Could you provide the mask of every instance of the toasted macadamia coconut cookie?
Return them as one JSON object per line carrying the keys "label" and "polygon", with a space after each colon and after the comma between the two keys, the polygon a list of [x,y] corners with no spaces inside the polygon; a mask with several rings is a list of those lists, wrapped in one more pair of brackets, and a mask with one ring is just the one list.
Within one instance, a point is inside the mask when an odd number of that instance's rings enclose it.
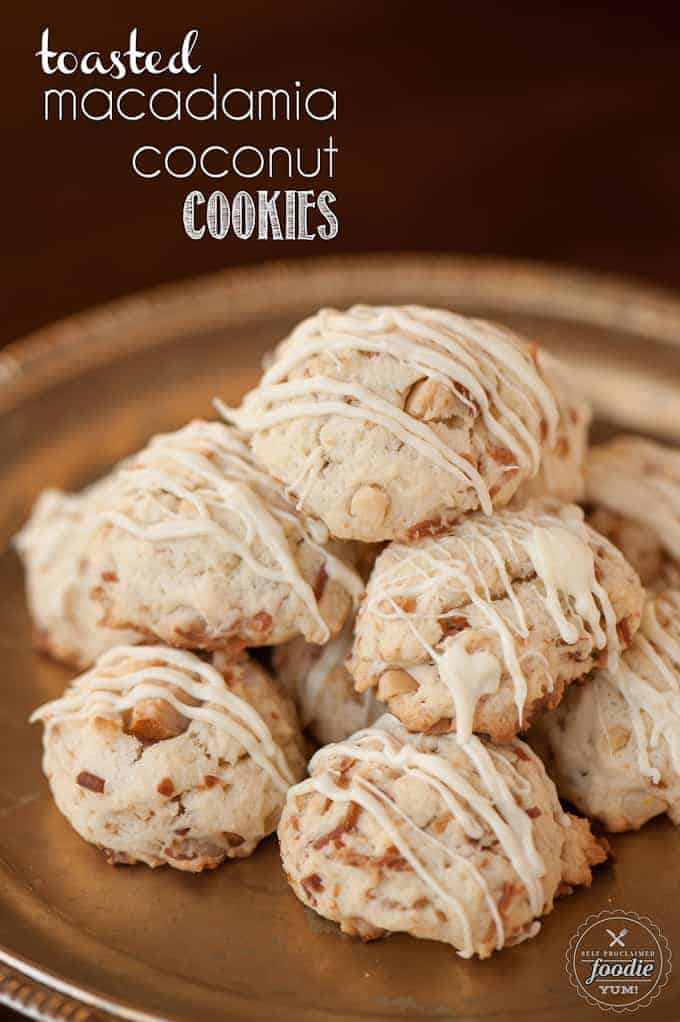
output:
{"label": "toasted macadamia coconut cookie", "polygon": [[611,442],[590,448],[586,462],[586,501],[590,509],[589,518],[596,529],[606,535],[621,549],[647,586],[680,586],[680,449],[674,449],[634,436],[621,436]]}
{"label": "toasted macadamia coconut cookie", "polygon": [[301,323],[277,349],[258,387],[246,396],[239,410],[219,406],[224,416],[252,434],[255,456],[297,497],[299,507],[325,521],[333,536],[371,542],[429,534],[479,508],[488,514],[509,502],[521,484],[538,473],[544,452],[556,446],[559,415],[556,397],[543,375],[535,346],[498,326],[445,311],[417,306],[395,307],[356,306],[344,312],[328,309]]}
{"label": "toasted macadamia coconut cookie", "polygon": [[106,622],[110,627],[136,629],[178,647],[209,649],[276,644],[302,634],[307,640],[323,644],[338,632],[364,587],[351,563],[352,547],[330,542],[324,524],[300,517],[277,484],[254,464],[243,436],[220,423],[196,421],[175,433],[160,435],[119,471],[107,508],[100,514],[101,524],[94,537],[90,554],[100,581],[96,594],[104,609]]}
{"label": "toasted macadamia coconut cookie", "polygon": [[592,409],[589,403],[571,387],[562,366],[546,353],[542,351],[538,357],[544,376],[556,395],[559,413],[555,445],[544,452],[539,472],[520,486],[512,501],[513,506],[523,506],[529,499],[553,497],[566,502],[582,502],[585,490],[584,466],[588,442],[588,434],[592,418]]}
{"label": "toasted macadamia coconut cookie", "polygon": [[61,698],[38,709],[31,718],[45,723],[43,767],[59,809],[82,838],[106,851],[112,864],[145,863],[152,867],[167,864],[192,873],[218,866],[224,859],[248,856],[262,839],[275,829],[288,787],[305,774],[302,738],[293,706],[260,666],[246,658],[233,663],[217,653],[218,669],[186,651],[144,646],[116,648],[101,656],[93,669],[76,679]]}
{"label": "toasted macadamia coconut cookie", "polygon": [[616,669],[596,671],[583,687],[574,686],[558,709],[538,721],[531,737],[542,750],[547,747],[546,760],[560,793],[582,811],[602,822],[607,829],[615,832],[637,829],[653,817],[666,812],[675,824],[680,824],[680,591],[669,590],[647,598],[641,626],[630,647],[623,655]]}
{"label": "toasted macadamia coconut cookie", "polygon": [[558,704],[566,686],[608,658],[613,668],[639,626],[643,595],[638,578],[617,549],[584,524],[582,511],[573,505],[544,502],[521,511],[498,512],[494,517],[472,516],[443,535],[423,539],[411,545],[390,544],[377,560],[355,627],[355,642],[348,666],[359,692],[376,685],[378,695],[411,731],[455,730],[463,740],[475,731],[505,742],[528,725],[535,715]]}
{"label": "toasted macadamia coconut cookie", "polygon": [[302,725],[321,745],[343,740],[354,732],[371,724],[385,712],[386,707],[376,700],[373,688],[361,694],[355,691],[353,680],[344,663],[350,654],[353,640],[352,620],[339,636],[323,647],[310,644],[299,638],[276,648],[273,652],[273,665],[276,676],[297,704]]}
{"label": "toasted macadamia coconut cookie", "polygon": [[398,931],[451,944],[464,957],[487,957],[495,951],[534,936],[540,928],[539,917],[551,911],[555,897],[574,885],[591,883],[591,866],[607,859],[606,847],[592,836],[586,820],[565,816],[539,758],[520,740],[500,747],[474,737],[464,744],[453,735],[429,736],[410,734],[390,715],[383,716],[374,728],[360,732],[344,742],[321,749],[310,762],[310,778],[289,790],[278,831],[284,868],[293,890],[302,902],[323,916],[339,923],[343,931],[367,940]]}
{"label": "toasted macadamia coconut cookie", "polygon": [[100,654],[116,645],[133,643],[142,639],[134,633],[108,628],[101,623],[103,613],[101,605],[92,598],[92,589],[98,584],[89,559],[89,547],[98,522],[97,514],[105,502],[112,483],[110,476],[79,494],[68,494],[52,489],[45,491],[36,502],[29,520],[13,541],[24,565],[28,605],[33,622],[36,646],[53,657],[81,670],[90,666]]}

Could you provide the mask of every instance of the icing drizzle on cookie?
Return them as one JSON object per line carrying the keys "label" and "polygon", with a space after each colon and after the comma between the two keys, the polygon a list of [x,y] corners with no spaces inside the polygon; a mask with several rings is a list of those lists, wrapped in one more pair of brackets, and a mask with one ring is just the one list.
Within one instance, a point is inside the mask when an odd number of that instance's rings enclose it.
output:
{"label": "icing drizzle on cookie", "polygon": [[[291,588],[316,623],[318,642],[326,642],[331,636],[310,583],[304,578],[293,554],[296,539],[288,537],[291,529],[321,556],[329,579],[335,580],[349,593],[356,604],[364,589],[359,575],[326,547],[328,531],[319,523],[300,517],[273,479],[254,464],[245,437],[220,423],[195,421],[177,432],[157,436],[131,463],[119,472],[116,501],[119,507],[132,507],[130,513],[114,509],[102,511],[100,518],[144,541],[157,543],[207,536],[217,540],[226,550],[243,560],[256,575]],[[177,499],[171,505],[163,498],[166,493]],[[139,521],[146,515],[151,520],[147,525]],[[261,553],[253,553],[256,539]],[[240,527],[235,527],[234,516],[238,518]]]}
{"label": "icing drizzle on cookie", "polygon": [[[406,624],[450,692],[455,706],[457,734],[464,740],[470,736],[478,700],[499,690],[504,676],[510,674],[520,726],[527,697],[527,683],[523,667],[521,646],[531,633],[510,576],[510,565],[528,557],[536,577],[524,580],[541,600],[564,644],[573,645],[587,631],[598,651],[607,648],[610,669],[617,669],[620,648],[615,613],[607,592],[597,579],[592,545],[594,534],[584,523],[581,510],[566,504],[554,513],[532,510],[498,513],[491,519],[473,515],[445,535],[429,538],[411,546],[394,543],[384,552],[369,583],[362,615],[372,615],[385,621],[400,619]],[[464,614],[458,634],[446,636],[434,647],[424,634],[428,620],[456,619]],[[416,679],[422,667],[379,662],[373,665],[374,674],[380,674],[389,666],[405,667]],[[500,642],[501,658],[486,647],[485,635]],[[471,607],[474,623],[465,616],[465,607]],[[555,685],[549,677],[549,691]]]}
{"label": "icing drizzle on cookie", "polygon": [[[547,869],[534,841],[532,820],[523,804],[531,801],[532,787],[528,779],[520,775],[513,763],[518,749],[522,758],[539,762],[533,751],[517,740],[506,747],[493,748],[475,736],[463,744],[452,734],[437,739],[441,752],[421,751],[422,736],[409,734],[391,714],[384,715],[374,727],[356,733],[347,741],[324,747],[310,760],[310,778],[291,789],[291,798],[315,791],[334,801],[355,802],[371,815],[426,886],[433,892],[438,905],[454,913],[462,934],[461,956],[470,957],[474,952],[473,924],[447,878],[459,874],[447,868],[454,862],[463,870],[468,870],[483,896],[494,923],[497,950],[506,943],[503,920],[483,873],[471,857],[459,854],[404,813],[375,778],[382,769],[416,781],[437,794],[468,839],[477,843],[490,831],[524,886],[533,917],[543,914],[546,901],[542,880]],[[465,769],[456,768],[444,753],[448,744],[464,757]],[[340,766],[349,759],[360,766],[343,772]],[[555,818],[560,823],[562,815],[555,796]],[[372,767],[377,768],[371,780],[367,775]]]}
{"label": "icing drizzle on cookie", "polygon": [[48,632],[55,627],[63,635],[65,628],[68,639],[86,655],[115,644],[129,644],[137,641],[138,635],[132,630],[112,630],[98,623],[102,612],[90,594],[93,582],[87,563],[88,545],[98,525],[98,512],[111,488],[112,477],[107,477],[78,494],[70,494],[54,489],[43,490],[34,505],[30,518],[12,540],[25,565],[29,605],[36,624]]}
{"label": "icing drizzle on cookie", "polygon": [[[53,577],[40,595],[40,605],[36,617],[45,624],[54,619],[71,620],[70,602],[79,596],[79,585],[83,586],[83,573],[81,569],[82,554],[88,539],[94,530],[97,520],[92,498],[86,492],[78,495],[67,494],[55,489],[50,489],[41,493],[26,524],[14,537],[13,542],[26,567],[29,591],[43,573],[50,573]],[[69,548],[73,548],[73,556],[64,557],[63,551]],[[60,571],[50,571],[57,560]]]}
{"label": "icing drizzle on cookie", "polygon": [[621,436],[609,443],[592,448],[588,455],[585,468],[587,501],[634,520],[653,531],[660,543],[672,558],[680,562],[680,451],[636,437]]}
{"label": "icing drizzle on cookie", "polygon": [[[328,680],[333,671],[341,667],[350,655],[353,641],[353,621],[350,620],[339,635],[321,648],[318,655],[307,672],[299,675],[296,685],[297,699],[299,704],[301,724],[306,728],[315,720],[320,699],[327,686]],[[360,694],[352,694],[360,701],[364,726],[368,726],[385,709],[376,701],[374,689]],[[352,692],[351,681],[347,678],[348,692]]]}
{"label": "icing drizzle on cookie", "polygon": [[641,626],[630,648],[623,656],[616,670],[606,669],[601,674],[625,699],[631,719],[636,744],[638,765],[641,774],[657,784],[661,782],[661,773],[651,763],[650,752],[658,748],[662,740],[666,743],[673,770],[680,775],[680,591],[668,590],[655,597],[649,597],[644,606]]}
{"label": "icing drizzle on cookie", "polygon": [[[85,720],[97,716],[116,717],[145,699],[162,699],[168,702],[184,717],[211,725],[227,733],[239,743],[282,793],[296,780],[281,749],[274,740],[266,723],[253,706],[229,690],[222,675],[212,666],[191,653],[162,646],[124,646],[115,648],[100,656],[93,668],[74,680],[62,698],[44,704],[31,715],[30,722],[43,721],[48,730],[63,721]],[[184,702],[174,692],[178,689],[199,704]]]}
{"label": "icing drizzle on cookie", "polygon": [[559,415],[555,397],[540,375],[527,345],[510,332],[485,321],[467,318],[447,311],[413,305],[401,307],[371,307],[359,304],[344,312],[326,308],[300,324],[279,347],[259,386],[247,395],[237,410],[218,402],[220,413],[240,428],[255,432],[270,429],[285,421],[334,415],[367,421],[380,426],[466,486],[474,488],[482,511],[490,515],[493,504],[487,485],[475,466],[453,449],[429,424],[418,420],[361,383],[332,378],[327,374],[298,375],[308,362],[318,356],[328,356],[340,370],[343,356],[352,351],[388,355],[450,389],[462,403],[479,415],[493,441],[510,450],[525,479],[537,473],[541,460],[541,422],[547,433],[545,447],[554,447]]}

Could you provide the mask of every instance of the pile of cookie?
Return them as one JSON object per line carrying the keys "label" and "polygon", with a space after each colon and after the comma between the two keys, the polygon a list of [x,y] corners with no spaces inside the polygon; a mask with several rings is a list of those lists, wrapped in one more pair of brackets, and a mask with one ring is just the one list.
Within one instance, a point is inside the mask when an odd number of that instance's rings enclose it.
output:
{"label": "pile of cookie", "polygon": [[[591,832],[588,816],[610,831],[634,829],[661,812],[680,822],[680,452],[631,437],[586,450],[591,411],[552,356],[502,327],[434,308],[356,306],[346,311],[324,310],[300,324],[270,357],[260,382],[235,409],[215,402],[224,421],[197,421],[152,442],[80,495],[44,492],[15,542],[26,567],[28,601],[41,649],[84,672],[32,718],[44,722],[44,766],[57,806],[83,838],[105,850],[112,863],[168,864],[193,873],[248,854],[277,827],[283,863],[291,887],[303,903],[365,940],[396,931],[447,942],[465,956],[484,956],[535,935],[557,897],[591,881],[591,868],[607,858],[607,842]],[[580,813],[565,813],[557,793]],[[311,737],[321,746],[307,763]]]}

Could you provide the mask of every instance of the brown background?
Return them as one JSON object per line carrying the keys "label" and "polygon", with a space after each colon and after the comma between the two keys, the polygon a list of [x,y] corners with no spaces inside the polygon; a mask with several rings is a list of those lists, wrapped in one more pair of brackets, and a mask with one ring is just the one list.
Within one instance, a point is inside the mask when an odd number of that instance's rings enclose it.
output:
{"label": "brown background", "polygon": [[[8,340],[64,314],[143,286],[233,264],[327,252],[409,249],[501,253],[625,271],[680,285],[678,250],[680,157],[677,129],[680,78],[679,17],[668,5],[583,4],[449,3],[356,0],[300,2],[121,3],[16,4],[6,11],[2,36],[5,115],[3,122],[4,225],[2,274],[6,290],[0,340]],[[284,87],[296,79],[340,90],[338,124],[255,126],[226,122],[45,124],[41,119],[41,90],[46,85],[34,54],[46,23],[59,47],[74,50],[125,48],[128,29],[137,24],[148,47],[175,50],[188,27],[201,29],[196,55],[207,71],[219,70],[224,87]],[[331,129],[340,148],[335,182],[342,232],[334,242],[190,241],[182,232],[179,209],[188,188],[208,185],[203,179],[142,181],[133,175],[128,160],[138,144],[323,143]],[[225,192],[258,185],[226,178]],[[63,85],[84,88],[97,82],[70,77]]]}
{"label": "brown background", "polygon": [[[5,10],[1,43],[4,110],[2,126],[4,316],[0,322],[0,343],[96,302],[166,280],[261,259],[371,250],[430,250],[517,255],[635,273],[663,283],[680,286],[678,101],[680,97],[679,19],[668,4],[639,4],[633,13],[622,3],[568,4],[374,2],[370,0],[215,3],[18,3]],[[224,87],[281,87],[296,80],[340,90],[338,124],[257,128],[225,122],[202,124],[113,123],[43,124],[40,92],[45,85],[34,52],[46,23],[59,47],[75,50],[125,48],[128,29],[137,24],[148,47],[174,51],[187,28],[201,29],[196,55],[207,71],[219,70]],[[331,129],[340,148],[335,182],[342,232],[335,242],[189,241],[182,230],[178,211],[185,191],[205,181],[137,180],[128,166],[130,154],[138,144],[324,143]],[[232,192],[243,185],[228,181],[220,187]]]}

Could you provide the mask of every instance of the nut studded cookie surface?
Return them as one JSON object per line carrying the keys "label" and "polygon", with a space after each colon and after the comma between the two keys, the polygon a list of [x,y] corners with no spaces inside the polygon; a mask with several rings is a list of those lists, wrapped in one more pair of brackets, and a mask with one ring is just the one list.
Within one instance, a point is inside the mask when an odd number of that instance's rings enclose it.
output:
{"label": "nut studded cookie surface", "polygon": [[322,744],[343,740],[354,732],[373,723],[385,710],[385,706],[376,700],[373,688],[362,693],[356,692],[352,678],[344,663],[350,654],[353,640],[353,623],[350,619],[341,634],[324,646],[316,646],[298,638],[273,650],[273,664],[275,675],[298,706],[302,725]]}
{"label": "nut studded cookie surface", "polygon": [[590,448],[586,462],[586,501],[591,510],[589,517],[595,527],[610,538],[623,552],[636,569],[645,585],[680,587],[680,451],[639,437],[621,436],[611,442]]}
{"label": "nut studded cookie surface", "polygon": [[570,383],[564,367],[546,352],[541,351],[538,355],[538,362],[544,376],[557,398],[558,416],[555,445],[544,450],[538,473],[520,486],[512,500],[512,506],[522,507],[529,499],[553,497],[566,502],[581,502],[584,496],[585,488],[584,470],[588,441],[588,435],[592,417],[592,408],[589,403]]}
{"label": "nut studded cookie surface", "polygon": [[519,511],[503,511],[492,517],[474,515],[442,535],[427,538],[410,545],[390,544],[378,558],[356,623],[353,653],[348,666],[359,692],[376,685],[378,695],[411,731],[455,730],[464,738],[477,731],[504,742],[526,727],[536,714],[558,704],[566,685],[588,673],[597,662],[608,658],[613,667],[639,626],[643,595],[639,580],[618,549],[585,525],[580,508],[548,502]]}
{"label": "nut studded cookie surface", "polygon": [[220,408],[238,427],[254,433],[253,446],[257,458],[296,495],[300,507],[324,520],[333,536],[370,542],[399,538],[407,540],[434,531],[468,512],[481,509],[486,513],[509,502],[521,484],[539,472],[543,453],[557,444],[558,409],[556,399],[543,375],[534,346],[498,326],[443,311],[416,306],[396,307],[356,306],[344,312],[327,309],[300,324],[276,350],[259,386],[247,395],[239,409]]}
{"label": "nut studded cookie surface", "polygon": [[653,817],[666,812],[674,823],[680,824],[680,591],[668,590],[647,598],[640,628],[630,648],[623,654],[616,669],[597,670],[584,686],[572,688],[559,708],[540,720],[532,734],[538,748],[547,748],[546,759],[561,795],[591,817],[599,819],[611,832],[637,829]]}
{"label": "nut studded cookie surface", "polygon": [[302,740],[293,706],[258,665],[246,658],[232,664],[219,654],[216,659],[219,670],[187,651],[144,646],[115,648],[102,656],[91,670],[74,681],[62,698],[40,708],[31,718],[45,723],[43,767],[59,809],[83,838],[105,850],[114,865],[141,862],[153,867],[166,863],[182,870],[196,872],[219,865],[224,859],[249,855],[263,837],[275,829],[288,787],[304,774]]}
{"label": "nut studded cookie surface", "polygon": [[98,512],[105,504],[113,483],[113,477],[108,477],[79,494],[68,494],[53,489],[43,492],[36,502],[29,520],[15,538],[14,543],[25,567],[27,597],[34,628],[36,645],[55,658],[79,669],[89,667],[99,654],[116,645],[142,641],[135,633],[108,628],[101,623],[103,613],[101,605],[92,598],[92,590],[99,582],[92,570],[89,554],[92,537],[98,523]]}
{"label": "nut studded cookie surface", "polygon": [[605,848],[592,837],[587,821],[565,816],[541,762],[521,740],[500,747],[474,737],[462,744],[454,735],[429,736],[409,734],[393,716],[386,715],[374,726],[341,743],[324,747],[310,762],[310,778],[290,790],[278,830],[283,863],[291,887],[300,900],[323,916],[339,923],[343,931],[367,939],[398,931],[451,944],[463,956],[488,957],[494,951],[534,936],[540,928],[538,918],[552,910],[554,898],[570,884],[591,884],[591,865],[605,860]]}
{"label": "nut studded cookie surface", "polygon": [[324,524],[301,517],[276,483],[253,462],[243,436],[220,423],[196,421],[175,433],[158,436],[120,472],[89,552],[100,581],[96,594],[104,609],[106,622],[113,627],[131,627],[176,646],[194,648],[275,644],[302,634],[310,641],[323,643],[340,630],[352,605],[363,591],[363,583],[348,561],[348,549],[330,541]]}

